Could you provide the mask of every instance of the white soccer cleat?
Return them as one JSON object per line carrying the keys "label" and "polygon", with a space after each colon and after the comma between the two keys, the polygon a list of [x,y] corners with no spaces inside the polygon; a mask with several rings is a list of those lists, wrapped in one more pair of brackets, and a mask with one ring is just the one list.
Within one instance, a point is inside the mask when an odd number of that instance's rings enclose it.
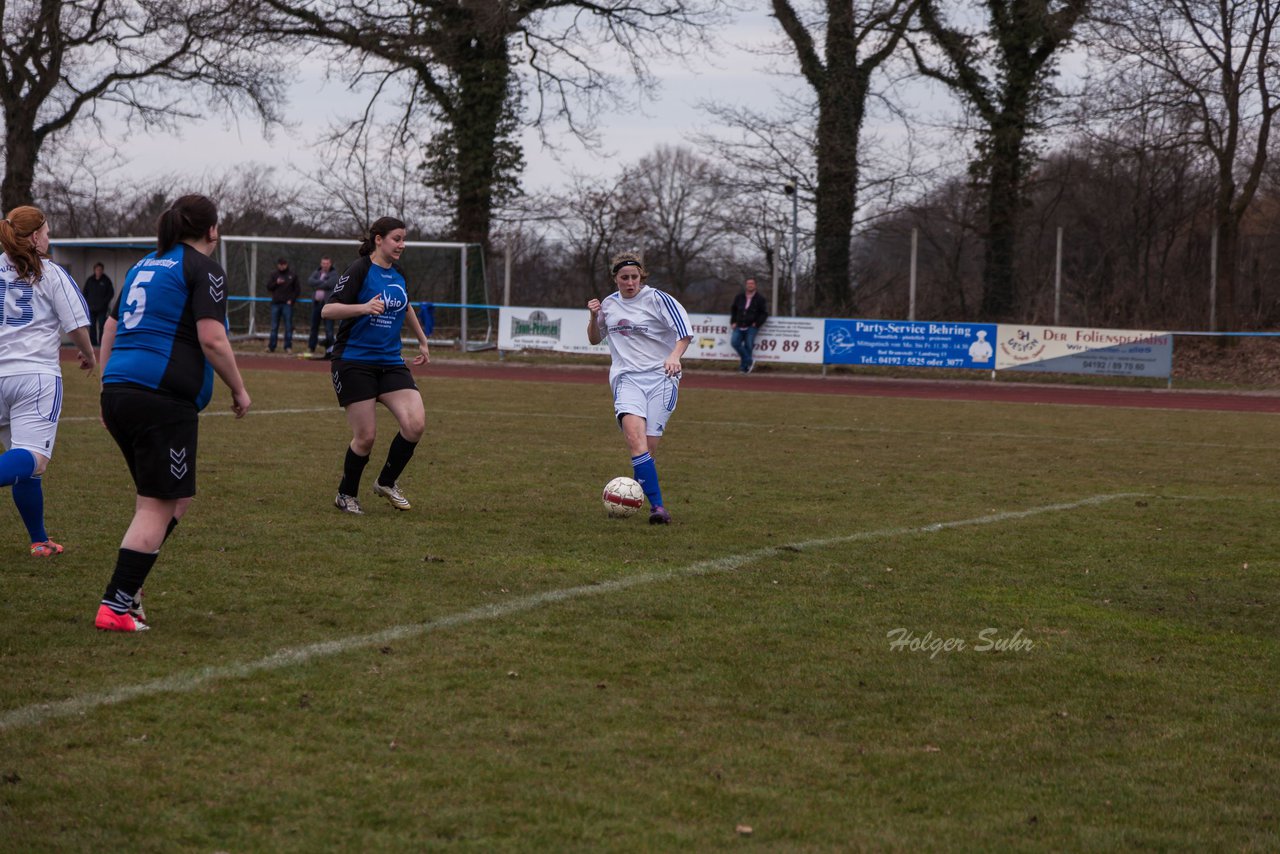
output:
{"label": "white soccer cleat", "polygon": [[391,505],[395,508],[402,511],[411,509],[411,505],[408,499],[404,496],[399,487],[397,482],[388,487],[383,486],[375,480],[372,488],[375,495],[386,498]]}
{"label": "white soccer cleat", "polygon": [[343,512],[355,515],[362,515],[363,512],[357,499],[353,496],[348,496],[339,492],[334,499],[334,506]]}

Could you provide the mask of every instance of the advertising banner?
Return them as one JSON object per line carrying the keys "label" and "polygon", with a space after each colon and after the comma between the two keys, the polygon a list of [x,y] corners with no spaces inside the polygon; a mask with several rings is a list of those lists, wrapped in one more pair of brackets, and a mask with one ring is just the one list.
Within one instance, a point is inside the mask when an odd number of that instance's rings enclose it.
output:
{"label": "advertising banner", "polygon": [[[500,307],[498,345],[501,350],[539,350],[569,353],[609,355],[607,344],[591,345],[586,334],[590,313],[585,309],[562,309],[531,307]],[[822,319],[813,318],[771,317],[757,335],[754,353],[757,362],[822,364]],[[732,348],[729,315],[690,314],[693,339],[684,359],[739,361]]]}
{"label": "advertising banner", "polygon": [[[760,329],[755,340],[754,359],[760,363],[795,363],[822,364],[823,320],[818,318],[780,317],[771,316]],[[739,361],[739,357],[731,345],[730,315],[689,314],[694,339],[686,354],[686,358]]]}
{"label": "advertising banner", "polygon": [[[1062,372],[1114,376],[1147,376],[1167,378],[1172,374],[1173,336],[1169,332],[1095,329],[1003,324],[771,317],[756,336],[755,358],[759,362]],[[503,350],[542,350],[567,353],[608,355],[607,344],[591,345],[585,335],[590,313],[585,309],[502,307],[499,311],[499,348]],[[735,361],[728,314],[690,314],[693,338],[685,359]]]}
{"label": "advertising banner", "polygon": [[499,326],[498,345],[500,350],[546,350],[558,352],[608,355],[609,351],[606,344],[592,345],[587,338],[587,325],[591,314],[585,309],[561,309],[505,306],[499,308]]}
{"label": "advertising banner", "polygon": [[994,365],[994,347],[992,341],[996,336],[996,324],[875,320],[843,320],[827,319],[825,323],[825,363],[830,364],[943,368],[965,368],[992,369]]}
{"label": "advertising banner", "polygon": [[1000,324],[997,339],[996,370],[1036,371],[1114,376],[1148,376],[1166,378],[1172,374],[1173,337],[1169,332],[1077,328]]}

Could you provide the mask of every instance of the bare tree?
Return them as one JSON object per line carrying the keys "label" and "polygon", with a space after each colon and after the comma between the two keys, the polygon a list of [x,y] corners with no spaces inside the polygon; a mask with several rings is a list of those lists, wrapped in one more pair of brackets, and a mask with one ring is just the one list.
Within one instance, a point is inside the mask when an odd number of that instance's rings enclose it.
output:
{"label": "bare tree", "polygon": [[1280,0],[1127,0],[1110,5],[1096,27],[1105,59],[1117,77],[1139,73],[1157,80],[1156,103],[1191,118],[1195,143],[1210,155],[1216,168],[1216,192],[1212,207],[1217,236],[1217,324],[1228,330],[1236,327],[1236,292],[1241,226],[1254,201],[1267,165],[1273,124],[1280,104],[1275,92],[1280,82],[1280,60],[1275,39],[1280,12]]}
{"label": "bare tree", "polygon": [[399,218],[422,235],[443,236],[447,229],[444,219],[430,214],[443,204],[422,180],[420,163],[404,153],[405,137],[395,126],[382,126],[365,133],[336,132],[326,138],[320,148],[320,167],[306,175],[310,186],[303,199],[323,228],[341,234],[358,234],[380,216],[391,215]]}
{"label": "bare tree", "polygon": [[640,216],[646,265],[654,275],[653,282],[681,297],[696,280],[714,277],[714,262],[727,254],[733,193],[720,170],[709,160],[698,155],[688,148],[662,145],[641,159],[628,173],[624,181],[625,189],[642,209]]}
{"label": "bare tree", "polygon": [[[917,51],[918,66],[925,74],[945,84],[961,96],[982,122],[978,154],[971,169],[986,186],[986,223],[982,310],[987,319],[1012,318],[1017,308],[1017,281],[1015,262],[1020,211],[1025,203],[1024,184],[1033,162],[1031,147],[1058,92],[1053,84],[1058,56],[1073,36],[1090,0],[976,0],[986,17],[984,28],[969,29],[945,17],[940,0],[922,0],[920,21],[942,55],[943,63],[935,63]],[[955,17],[961,17],[966,9],[958,2]]]}
{"label": "bare tree", "polygon": [[642,205],[638,197],[627,189],[626,171],[612,178],[575,176],[570,187],[562,193],[548,194],[530,201],[522,218],[523,226],[542,227],[561,248],[568,294],[603,297],[613,289],[609,268],[609,256],[620,249],[637,247],[642,229]]}
{"label": "bare tree", "polygon": [[814,204],[815,300],[818,306],[834,311],[852,304],[850,262],[851,240],[861,162],[860,140],[872,84],[872,76],[893,56],[922,0],[872,0],[863,7],[850,0],[824,0],[821,21],[823,48],[820,54],[814,32],[789,0],[771,0],[773,13],[792,45],[803,77],[815,92],[817,108],[815,147],[816,180],[813,186]]}
{"label": "bare tree", "polygon": [[[813,186],[806,176],[813,175],[814,131],[815,118],[810,104],[795,104],[772,113],[744,107],[707,102],[700,107],[728,132],[694,134],[692,139],[722,165],[723,181],[734,193],[723,214],[727,227],[743,242],[753,247],[756,258],[764,258],[763,271],[757,261],[744,257],[742,276],[772,274],[775,268],[789,269],[791,241],[780,239],[792,230],[792,201],[784,188],[795,178],[800,209],[804,212],[797,241],[807,250],[812,240],[811,218]],[[775,245],[780,249],[775,258]]]}
{"label": "bare tree", "polygon": [[99,104],[114,104],[145,124],[172,124],[195,115],[187,97],[195,90],[224,105],[248,103],[265,123],[275,121],[274,105],[279,98],[281,74],[271,66],[271,53],[256,50],[263,37],[237,26],[244,16],[243,0],[153,0],[143,3],[114,0],[8,0],[0,4],[0,106],[4,120],[4,177],[0,192],[0,204],[6,210],[32,201],[32,188],[41,153],[50,138],[81,120],[94,118]]}
{"label": "bare tree", "polygon": [[[1213,194],[1212,163],[1203,149],[1195,145],[1195,121],[1186,109],[1171,109],[1158,94],[1163,88],[1154,74],[1134,67],[1122,78],[1116,78],[1104,62],[1105,74],[1089,82],[1079,103],[1081,129],[1071,140],[1044,158],[1028,195],[1033,208],[1065,230],[1063,310],[1074,313],[1077,322],[1095,325],[1114,324],[1143,328],[1194,325],[1202,322],[1206,294],[1203,255]],[[1043,245],[1023,247],[1028,256],[1053,257],[1047,233]]]}
{"label": "bare tree", "polygon": [[[362,129],[372,120],[374,103],[382,99],[398,110],[400,128],[407,132],[439,122],[454,160],[443,183],[455,189],[455,236],[458,240],[488,244],[496,193],[521,163],[512,133],[518,128],[509,118],[528,102],[530,124],[543,129],[555,118],[567,123],[571,131],[585,133],[594,100],[612,93],[615,79],[606,69],[610,60],[643,84],[650,82],[650,58],[682,55],[701,39],[720,0],[492,0],[447,4],[421,0],[393,0],[374,6],[354,0],[263,0],[256,25],[284,37],[336,46],[335,68],[353,82],[369,81],[375,84],[369,110],[354,123]],[[439,171],[442,152],[421,139],[416,146]]]}

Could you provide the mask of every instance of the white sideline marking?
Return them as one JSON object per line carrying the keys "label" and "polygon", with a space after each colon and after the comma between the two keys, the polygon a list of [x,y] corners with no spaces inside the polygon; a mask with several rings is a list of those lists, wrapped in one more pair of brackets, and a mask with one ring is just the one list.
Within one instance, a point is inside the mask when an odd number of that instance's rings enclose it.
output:
{"label": "white sideline marking", "polygon": [[[942,436],[958,439],[1007,439],[1023,441],[1046,441],[1060,444],[1065,442],[1101,445],[1115,444],[1207,448],[1228,448],[1237,450],[1276,451],[1276,445],[1243,445],[1236,443],[1200,442],[1132,437],[1102,437],[1071,434],[1044,434],[980,431],[946,430],[919,430],[895,427],[865,427],[846,425],[803,425],[805,431],[881,435],[899,435]],[[607,415],[545,412],[510,412],[429,408],[427,414],[429,419],[432,415],[532,418],[590,421],[608,421]],[[770,431],[796,429],[796,424],[696,419],[686,419],[681,424]],[[333,406],[252,410],[247,417],[280,415],[342,413],[337,404]],[[99,416],[67,416],[60,418],[60,423],[97,422]],[[234,414],[229,410],[219,409],[202,413],[200,417],[228,417]]]}
{"label": "white sideline marking", "polygon": [[[341,415],[341,410],[336,405],[328,407],[293,408],[269,410],[250,410],[250,416],[302,414],[312,414],[330,412]],[[58,423],[69,422],[99,422],[99,416],[75,416],[61,417]],[[200,417],[212,417],[231,416],[235,414],[229,410],[220,410],[205,412]]]}
{"label": "white sideline marking", "polygon": [[487,605],[417,624],[395,626],[373,633],[283,649],[256,661],[197,669],[186,673],[55,702],[30,705],[0,714],[0,732],[39,724],[52,719],[81,715],[97,708],[164,693],[188,692],[213,681],[242,678],[257,673],[277,670],[357,649],[413,638],[426,633],[529,611],[544,605],[608,594],[649,583],[735,570],[754,561],[783,552],[804,550],[873,539],[942,531],[946,529],[989,524],[1020,519],[1044,513],[1076,509],[1122,499],[1144,497],[1143,493],[1101,494],[1072,502],[1047,505],[1024,510],[999,512],[973,518],[913,527],[892,528],[768,547],[736,555],[698,562],[675,570],[619,578],[599,583],[543,592],[501,604]]}

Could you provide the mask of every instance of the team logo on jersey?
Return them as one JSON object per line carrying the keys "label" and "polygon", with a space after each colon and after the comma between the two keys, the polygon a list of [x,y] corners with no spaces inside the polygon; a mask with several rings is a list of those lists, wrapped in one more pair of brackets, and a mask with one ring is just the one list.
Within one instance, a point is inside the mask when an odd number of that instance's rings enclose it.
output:
{"label": "team logo on jersey", "polygon": [[629,337],[634,334],[643,334],[648,332],[648,327],[644,325],[636,325],[631,321],[624,318],[609,326],[609,335],[617,334],[625,337]]}
{"label": "team logo on jersey", "polygon": [[170,449],[170,455],[172,462],[170,468],[171,473],[175,479],[180,480],[188,473],[188,467],[185,461],[187,453],[186,447],[179,449]]}
{"label": "team logo on jersey", "polygon": [[397,284],[394,283],[385,285],[380,295],[385,305],[387,313],[396,313],[405,309],[408,304],[407,293],[404,288]]}
{"label": "team logo on jersey", "polygon": [[221,302],[225,296],[225,276],[219,276],[209,273],[208,276],[211,283],[209,290],[211,298],[216,302]]}
{"label": "team logo on jersey", "polygon": [[339,278],[337,283],[334,289],[334,294],[341,292],[346,284],[351,277],[347,275],[344,275]]}

